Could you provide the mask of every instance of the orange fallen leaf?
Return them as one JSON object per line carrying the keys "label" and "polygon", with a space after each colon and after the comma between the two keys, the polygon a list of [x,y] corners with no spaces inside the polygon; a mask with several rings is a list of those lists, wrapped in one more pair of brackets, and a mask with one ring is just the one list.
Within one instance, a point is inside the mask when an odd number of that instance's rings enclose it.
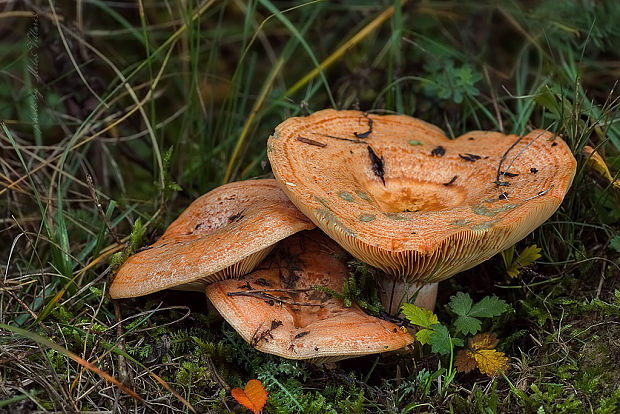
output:
{"label": "orange fallen leaf", "polygon": [[481,373],[491,376],[497,375],[500,370],[505,372],[509,369],[508,358],[501,352],[494,349],[499,342],[496,336],[491,333],[483,333],[475,336],[469,340],[469,349],[459,351],[456,355],[455,361],[455,365],[458,371],[465,373],[469,372],[477,367]]}
{"label": "orange fallen leaf", "polygon": [[259,380],[253,379],[246,384],[245,389],[237,388],[232,389],[231,394],[238,402],[256,414],[260,413],[267,400],[267,393],[262,384]]}

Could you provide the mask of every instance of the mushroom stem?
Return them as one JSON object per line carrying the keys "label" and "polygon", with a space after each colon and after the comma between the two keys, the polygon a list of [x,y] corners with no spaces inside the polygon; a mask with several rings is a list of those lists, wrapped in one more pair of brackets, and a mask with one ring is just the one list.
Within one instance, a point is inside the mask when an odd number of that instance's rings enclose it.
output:
{"label": "mushroom stem", "polygon": [[379,279],[380,293],[379,291],[381,301],[386,311],[392,315],[399,315],[402,304],[407,303],[413,303],[417,306],[430,310],[434,309],[437,293],[437,283],[430,283],[426,284],[420,283],[408,283],[390,278],[384,277]]}

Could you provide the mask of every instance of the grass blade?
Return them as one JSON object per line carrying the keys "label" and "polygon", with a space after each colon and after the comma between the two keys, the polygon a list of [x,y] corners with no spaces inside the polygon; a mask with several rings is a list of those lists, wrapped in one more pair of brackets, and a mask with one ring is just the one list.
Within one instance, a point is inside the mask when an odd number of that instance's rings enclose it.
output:
{"label": "grass blade", "polygon": [[89,362],[52,341],[44,337],[29,331],[19,328],[4,324],[0,324],[0,328],[25,337],[39,344],[44,345],[55,350],[71,359],[87,369],[97,374],[107,381],[111,383],[140,403],[147,404],[138,394],[128,387],[119,382],[118,380]]}

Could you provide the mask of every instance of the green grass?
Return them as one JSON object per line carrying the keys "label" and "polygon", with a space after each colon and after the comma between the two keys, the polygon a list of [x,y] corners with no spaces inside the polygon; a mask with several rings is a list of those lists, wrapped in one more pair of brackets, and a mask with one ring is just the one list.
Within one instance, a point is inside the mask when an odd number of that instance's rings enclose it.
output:
{"label": "green grass", "polygon": [[[159,377],[199,411],[242,411],[226,390],[258,377],[271,393],[265,412],[463,412],[612,413],[620,411],[620,252],[609,241],[620,236],[620,194],[604,179],[587,169],[580,151],[586,144],[598,148],[615,176],[620,170],[620,108],[616,83],[620,77],[620,6],[614,1],[418,1],[301,2],[253,1],[117,2],[92,0],[75,2],[15,2],[0,13],[0,144],[0,273],[0,323],[31,332],[29,338],[0,329],[0,410],[127,410],[166,412],[189,411],[183,402],[158,381]],[[456,317],[447,305],[456,292],[467,292],[476,301],[495,294],[511,308],[499,317],[483,321],[483,330],[496,332],[512,366],[505,377],[490,379],[474,371],[445,382],[450,360],[423,347],[412,355],[370,356],[326,367],[288,361],[254,351],[208,309],[203,296],[164,292],[115,304],[105,295],[114,253],[140,248],[139,223],[144,226],[144,244],[151,243],[194,198],[225,182],[270,174],[265,142],[276,125],[286,118],[333,106],[409,114],[439,125],[451,137],[476,128],[522,133],[534,128],[548,128],[564,137],[579,162],[575,183],[555,215],[516,247],[518,251],[536,242],[543,257],[511,281],[499,256],[441,284],[436,313],[446,326]],[[137,402],[69,357],[69,353],[92,363],[135,391],[146,403]],[[394,13],[377,18],[392,5]]]}

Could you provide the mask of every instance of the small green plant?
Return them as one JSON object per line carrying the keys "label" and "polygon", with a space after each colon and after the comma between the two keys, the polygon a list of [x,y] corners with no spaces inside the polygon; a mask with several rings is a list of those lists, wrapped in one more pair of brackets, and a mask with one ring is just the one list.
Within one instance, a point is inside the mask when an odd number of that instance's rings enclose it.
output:
{"label": "small green plant", "polygon": [[[494,296],[487,296],[475,304],[468,293],[459,292],[454,296],[452,296],[448,306],[456,315],[452,325],[455,334],[474,335],[481,331],[482,324],[481,318],[490,318],[501,315],[509,309],[505,301]],[[437,316],[430,311],[407,303],[402,306],[403,313],[410,323],[422,328],[415,336],[423,344],[428,344],[432,345],[432,351],[444,355],[449,353],[452,345],[461,346],[465,345],[461,337],[451,336],[447,327],[438,322]]]}
{"label": "small green plant", "polygon": [[513,279],[517,277],[521,268],[529,266],[541,257],[541,248],[538,248],[536,243],[525,248],[514,258],[515,249],[514,245],[507,249],[501,252],[506,271],[509,277]]}
{"label": "small green plant", "polygon": [[346,307],[351,307],[354,302],[356,304],[367,313],[371,315],[378,316],[383,309],[378,294],[375,281],[372,276],[368,265],[359,261],[355,261],[353,265],[353,270],[343,286],[343,293],[339,293],[324,286],[313,286],[313,289],[326,293],[343,301]]}
{"label": "small green plant", "polygon": [[494,296],[487,296],[475,304],[469,295],[460,291],[454,296],[452,296],[449,305],[450,309],[458,316],[454,321],[454,327],[458,333],[474,335],[481,331],[482,322],[479,318],[491,318],[502,314],[507,311],[508,307],[505,301]]}
{"label": "small green plant", "polygon": [[173,180],[170,173],[170,169],[173,153],[173,149],[171,146],[164,155],[163,160],[163,185],[160,183],[156,183],[163,194],[164,199],[167,199],[173,192],[182,191],[181,186],[177,182]]}
{"label": "small green plant", "polygon": [[[450,327],[439,323],[437,316],[430,311],[408,303],[403,305],[402,309],[403,313],[410,323],[422,328],[416,333],[416,339],[422,344],[431,344],[431,351],[440,355],[450,354],[450,361],[447,369],[439,375],[445,375],[443,388],[444,392],[455,377],[454,364],[459,371],[467,372],[476,367],[483,373],[491,376],[500,370],[506,371],[507,367],[507,359],[504,354],[494,349],[498,342],[494,335],[489,333],[478,334],[482,328],[482,318],[490,318],[501,315],[509,309],[506,302],[494,296],[488,296],[475,303],[467,293],[460,292],[451,297],[448,307],[454,312],[455,316]],[[464,335],[476,335],[468,340],[468,347],[455,354],[455,347],[464,347]]]}
{"label": "small green plant", "polygon": [[127,259],[130,256],[139,248],[142,246],[143,242],[144,235],[146,231],[146,227],[142,223],[140,218],[137,218],[134,223],[133,229],[130,235],[130,239],[125,249],[121,252],[116,253],[112,256],[110,261],[112,269],[118,269]]}
{"label": "small green plant", "polygon": [[465,97],[473,97],[479,95],[479,90],[475,87],[476,83],[482,79],[482,75],[474,71],[470,65],[466,64],[456,67],[453,60],[449,59],[429,61],[423,68],[429,73],[426,78],[428,81],[424,86],[425,93],[429,96],[435,96],[444,100],[451,100],[456,103],[462,103]]}

